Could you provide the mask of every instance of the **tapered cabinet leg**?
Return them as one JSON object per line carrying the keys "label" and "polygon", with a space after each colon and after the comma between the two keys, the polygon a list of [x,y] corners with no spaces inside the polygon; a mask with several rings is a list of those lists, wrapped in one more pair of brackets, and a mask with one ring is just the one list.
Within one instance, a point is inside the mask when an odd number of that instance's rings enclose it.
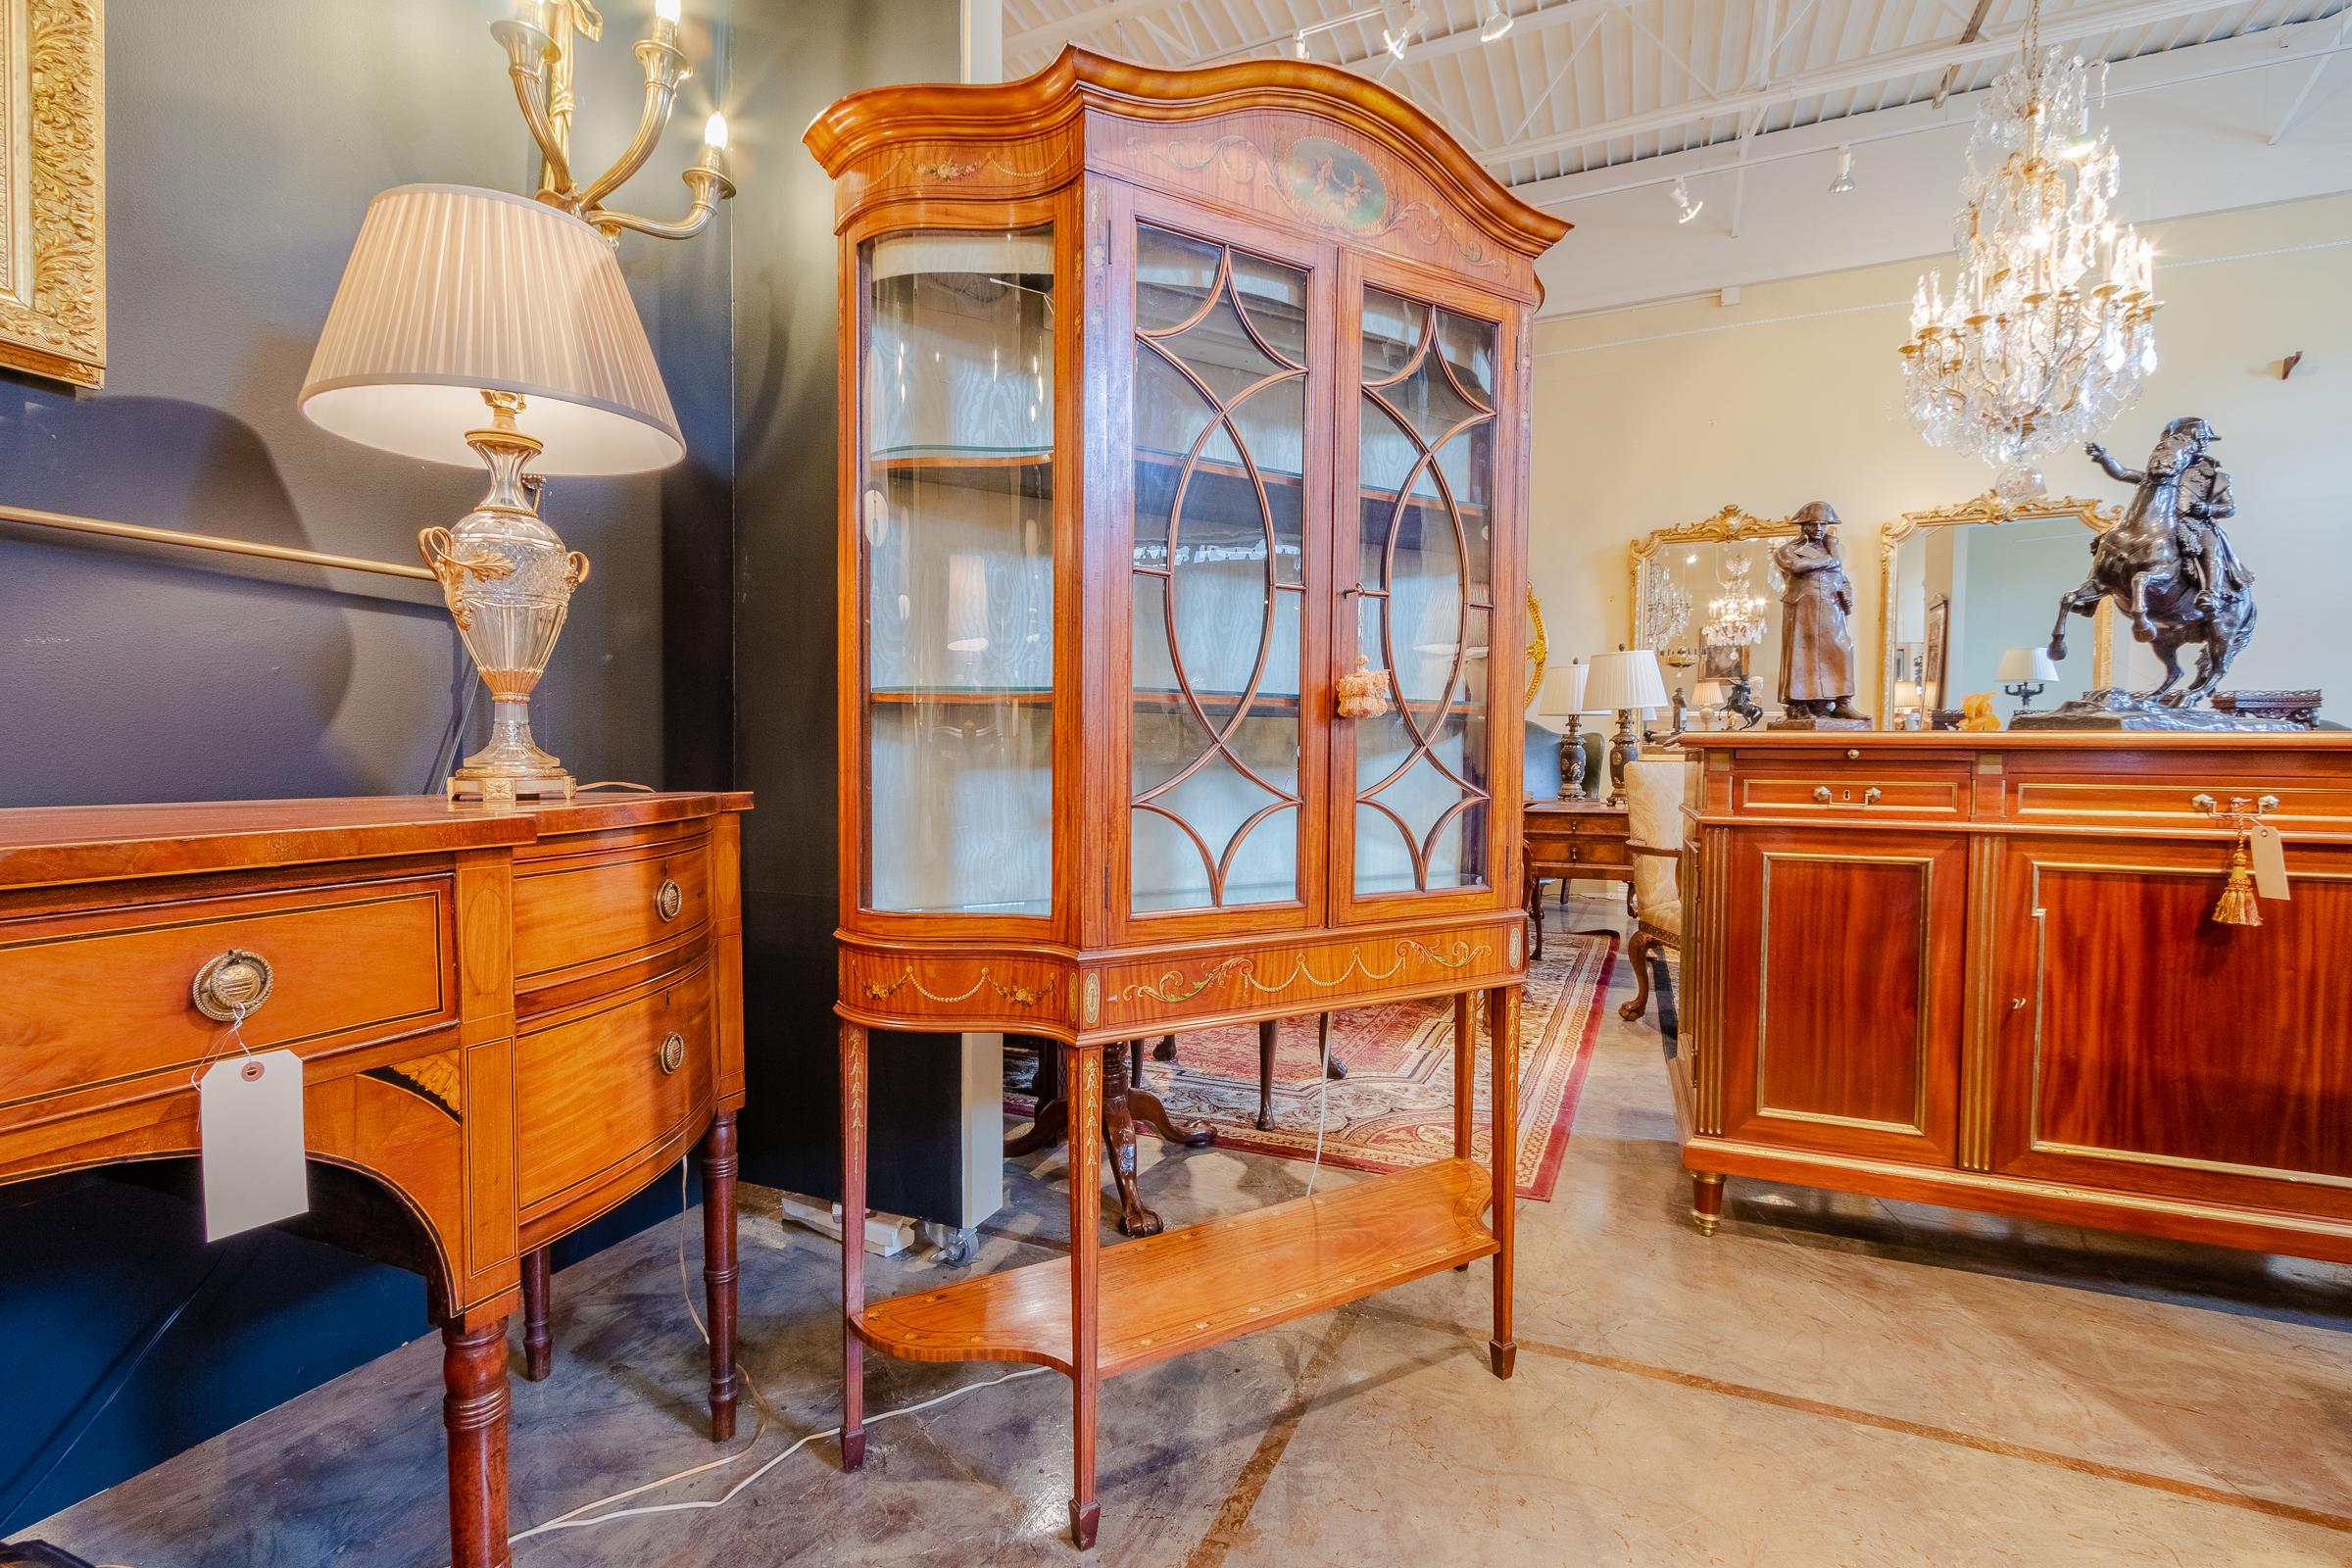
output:
{"label": "tapered cabinet leg", "polygon": [[534,1382],[546,1379],[552,1371],[552,1332],[551,1328],[552,1267],[550,1250],[543,1248],[524,1254],[521,1261],[524,1330],[523,1335],[524,1378]]}
{"label": "tapered cabinet leg", "polygon": [[1255,1124],[1259,1131],[1270,1130],[1272,1123],[1271,1100],[1275,1057],[1278,1038],[1278,1020],[1266,1019],[1259,1022],[1259,1103]]}
{"label": "tapered cabinet leg", "polygon": [[866,1175],[866,1133],[868,1120],[867,1035],[863,1026],[844,1022],[840,1035],[842,1112],[843,1192],[842,1280],[844,1311],[844,1394],[841,1432],[842,1464],[845,1470],[858,1469],[864,1456],[862,1363],[863,1345],[855,1326],[863,1306],[862,1274]]}
{"label": "tapered cabinet leg", "polygon": [[508,1534],[508,1456],[510,1405],[506,1319],[502,1317],[472,1329],[456,1320],[444,1327],[444,1421],[447,1444],[452,1568],[506,1568],[511,1561]]}
{"label": "tapered cabinet leg", "polygon": [[1497,1378],[1509,1378],[1515,1363],[1513,1309],[1517,1149],[1518,1031],[1520,988],[1506,985],[1489,992],[1491,1054],[1490,1093],[1492,1109],[1490,1132],[1493,1191],[1493,1231],[1499,1246],[1494,1259],[1494,1326],[1490,1346],[1491,1367]]}
{"label": "tapered cabinet leg", "polygon": [[1716,1233],[1722,1215],[1725,1198],[1725,1177],[1721,1172],[1693,1172],[1691,1218],[1702,1236],[1711,1236]]}
{"label": "tapered cabinet leg", "polygon": [[1099,1298],[1098,1284],[1102,1193],[1096,1173],[1102,1125],[1103,1054],[1100,1048],[1064,1047],[1064,1073],[1070,1103],[1069,1150],[1071,1325],[1071,1368],[1073,1406],[1073,1491],[1069,1508],[1072,1539],[1081,1549],[1094,1545],[1099,1520],[1096,1479],[1097,1413],[1100,1377],[1098,1366]]}
{"label": "tapered cabinet leg", "polygon": [[702,1162],[704,1186],[704,1261],[710,1363],[710,1404],[712,1441],[725,1442],[734,1437],[736,1424],[737,1209],[736,1204],[737,1151],[736,1118],[732,1111],[718,1111],[704,1141]]}

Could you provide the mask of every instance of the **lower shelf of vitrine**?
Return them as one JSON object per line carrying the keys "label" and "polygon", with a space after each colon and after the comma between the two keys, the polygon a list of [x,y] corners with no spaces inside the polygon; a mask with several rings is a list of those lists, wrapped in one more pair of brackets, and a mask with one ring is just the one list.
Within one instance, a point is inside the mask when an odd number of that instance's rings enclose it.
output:
{"label": "lower shelf of vitrine", "polygon": [[[1473,1160],[1455,1158],[1348,1184],[1337,1190],[1100,1250],[1098,1371],[1110,1376],[1330,1308],[1495,1252],[1498,1243],[1481,1219],[1492,1192],[1488,1171]],[[904,1358],[925,1361],[1004,1360],[1035,1362],[1070,1372],[1072,1292],[1069,1259],[1057,1258],[867,1305],[854,1322],[867,1344]]]}

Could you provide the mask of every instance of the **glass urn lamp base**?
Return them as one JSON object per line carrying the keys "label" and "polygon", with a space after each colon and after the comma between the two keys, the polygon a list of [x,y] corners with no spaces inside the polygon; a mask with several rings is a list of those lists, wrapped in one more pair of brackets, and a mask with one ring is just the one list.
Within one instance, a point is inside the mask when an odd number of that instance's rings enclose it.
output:
{"label": "glass urn lamp base", "polygon": [[442,584],[449,610],[494,702],[490,739],[447,781],[449,799],[508,803],[523,798],[572,798],[575,783],[557,759],[538,745],[530,732],[528,702],[564,624],[571,593],[589,574],[586,557],[567,550],[536,514],[540,482],[521,468],[542,450],[540,442],[515,427],[525,402],[513,394],[484,392],[494,416],[491,427],[468,432],[467,442],[491,469],[491,489],[475,509],[451,528],[427,528],[419,537],[420,551]]}

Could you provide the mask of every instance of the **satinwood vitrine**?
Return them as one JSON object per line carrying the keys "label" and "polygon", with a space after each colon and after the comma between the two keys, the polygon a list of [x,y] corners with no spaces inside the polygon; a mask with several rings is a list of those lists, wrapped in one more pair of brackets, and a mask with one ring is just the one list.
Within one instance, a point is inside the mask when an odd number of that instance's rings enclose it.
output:
{"label": "satinwood vitrine", "polygon": [[[1491,1175],[1471,1154],[1469,1018],[1484,993],[1494,1038],[1513,1041],[1526,954],[1518,892],[1527,415],[1536,259],[1567,226],[1516,200],[1421,113],[1366,78],[1289,60],[1163,73],[1071,50],[1038,75],[1006,85],[882,88],[842,100],[806,137],[836,185],[841,254],[841,974],[846,1206],[863,1205],[867,1029],[1011,1031],[1060,1042],[1069,1110],[1073,1257],[880,1303],[863,1300],[859,1250],[845,1250],[848,1464],[862,1456],[861,1347],[927,1360],[1033,1360],[1069,1372],[1076,1387],[1074,1535],[1094,1538],[1094,1409],[1100,1378],[1494,1253],[1494,1364],[1507,1376],[1515,1073],[1494,1072]],[[1456,998],[1457,1158],[1313,1198],[1101,1250],[1096,1167],[1105,1047],[1175,1030],[1419,995]],[[1361,670],[1375,700],[1341,717],[1342,678]]]}

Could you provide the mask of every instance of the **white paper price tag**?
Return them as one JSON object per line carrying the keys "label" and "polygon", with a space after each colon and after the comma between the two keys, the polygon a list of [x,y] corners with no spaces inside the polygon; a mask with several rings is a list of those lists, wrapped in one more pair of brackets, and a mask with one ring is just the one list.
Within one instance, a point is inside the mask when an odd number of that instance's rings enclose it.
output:
{"label": "white paper price tag", "polygon": [[200,1160],[207,1237],[210,1242],[308,1210],[304,1132],[303,1062],[294,1052],[281,1050],[223,1057],[211,1064],[198,1080],[201,1151]]}
{"label": "white paper price tag", "polygon": [[2262,899],[2286,901],[2291,898],[2280,836],[2275,827],[2266,823],[2255,823],[2249,835],[2251,860],[2258,894]]}

